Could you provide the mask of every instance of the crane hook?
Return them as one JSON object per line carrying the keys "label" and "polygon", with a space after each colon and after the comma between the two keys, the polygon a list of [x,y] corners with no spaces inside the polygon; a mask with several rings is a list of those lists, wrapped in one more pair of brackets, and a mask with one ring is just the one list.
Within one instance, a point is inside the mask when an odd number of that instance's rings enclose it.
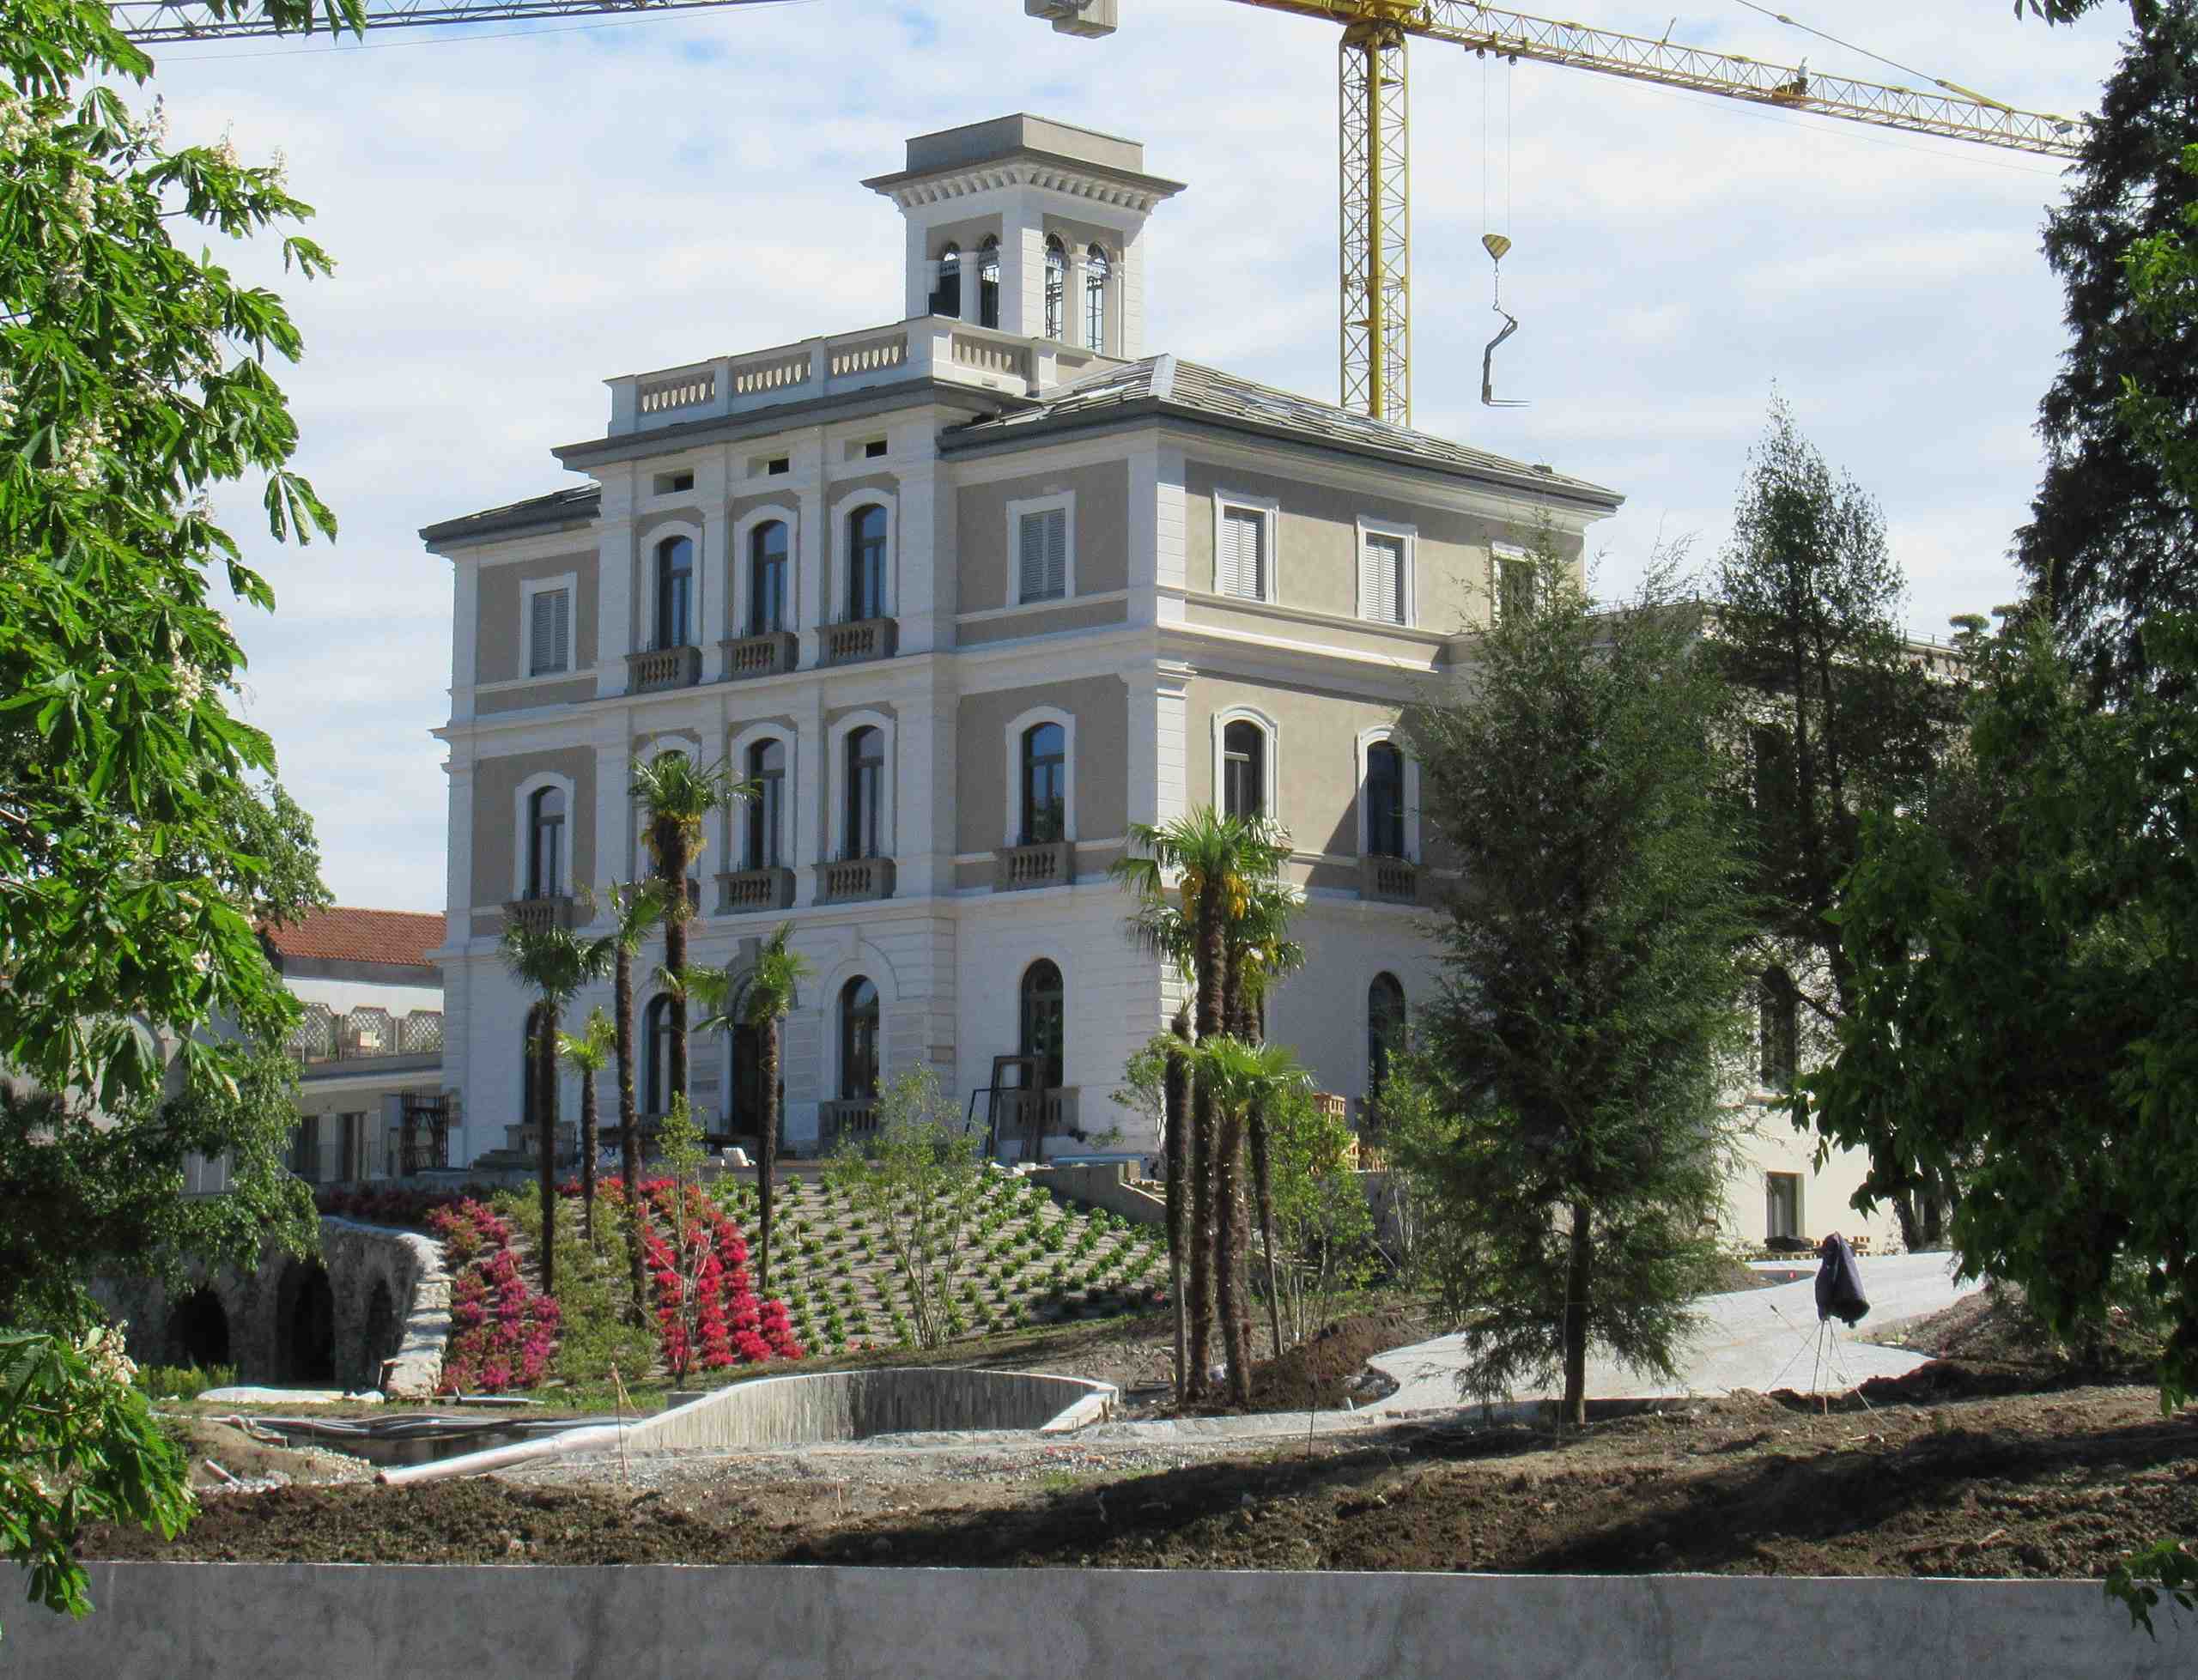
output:
{"label": "crane hook", "polygon": [[1492,360],[1495,350],[1519,329],[1518,319],[1502,307],[1500,298],[1500,263],[1511,247],[1511,241],[1503,234],[1484,234],[1482,242],[1491,256],[1495,270],[1495,287],[1492,310],[1504,318],[1506,324],[1486,346],[1484,350],[1482,401],[1486,407],[1528,406],[1524,399],[1498,399],[1492,393]]}

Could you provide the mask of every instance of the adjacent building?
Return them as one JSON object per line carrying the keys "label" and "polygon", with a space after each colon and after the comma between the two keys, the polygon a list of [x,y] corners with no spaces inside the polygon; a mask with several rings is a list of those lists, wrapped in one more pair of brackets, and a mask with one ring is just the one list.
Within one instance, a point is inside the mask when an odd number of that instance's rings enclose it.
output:
{"label": "adjacent building", "polygon": [[[919,1065],[1001,1133],[1004,1155],[1041,1125],[1047,1156],[1152,1153],[1154,1122],[1114,1099],[1126,1057],[1164,1025],[1178,998],[1173,977],[1126,935],[1126,898],[1107,876],[1130,830],[1207,804],[1276,817],[1290,833],[1308,968],[1280,990],[1269,1019],[1328,1090],[1362,1102],[1400,1024],[1435,979],[1417,916],[1445,878],[1447,862],[1418,823],[1416,768],[1397,739],[1396,713],[1429,676],[1458,667],[1540,532],[1571,558],[1620,496],[1586,480],[1357,415],[1149,348],[1143,334],[1151,219],[1183,186],[1148,172],[1138,143],[1022,114],[909,140],[904,168],[865,182],[903,216],[905,294],[892,323],[614,379],[604,432],[552,452],[584,484],[428,527],[422,539],[454,568],[448,920],[440,948],[452,1164],[499,1149],[522,1113],[528,997],[502,969],[496,943],[511,917],[587,924],[607,884],[647,873],[628,767],[665,752],[726,762],[757,791],[713,827],[695,882],[694,960],[738,968],[781,919],[814,967],[786,1030],[784,1135],[804,1153],[872,1125],[880,1081]],[[738,1033],[693,1046],[693,1099],[717,1133],[752,1133],[762,1101],[753,1043]],[[641,1001],[641,1109],[666,1106],[665,999]]]}

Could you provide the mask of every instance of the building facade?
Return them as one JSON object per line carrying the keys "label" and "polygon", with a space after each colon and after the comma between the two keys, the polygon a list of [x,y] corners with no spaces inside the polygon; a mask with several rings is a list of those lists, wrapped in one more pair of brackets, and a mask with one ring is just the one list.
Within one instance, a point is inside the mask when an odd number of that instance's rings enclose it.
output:
{"label": "building facade", "polygon": [[[1125,896],[1106,875],[1133,822],[1161,823],[1205,803],[1275,817],[1290,834],[1307,970],[1279,989],[1268,1022],[1330,1091],[1363,1101],[1386,1038],[1435,981],[1417,913],[1440,888],[1446,861],[1419,832],[1416,769],[1396,741],[1396,713],[1429,676],[1459,666],[1538,532],[1576,561],[1587,528],[1621,500],[1598,485],[1294,397],[1146,348],[1143,332],[1148,220],[1181,185],[1146,173],[1140,145],[1025,115],[911,139],[904,169],[869,181],[905,218],[904,318],[890,324],[613,379],[605,433],[553,452],[588,484],[428,527],[422,539],[454,567],[448,925],[443,947],[446,1083],[462,1097],[452,1163],[499,1147],[522,1112],[527,997],[501,967],[496,943],[509,916],[587,921],[609,884],[647,873],[629,766],[669,751],[729,766],[757,792],[717,820],[696,876],[691,959],[737,969],[781,919],[815,969],[786,1027],[783,1135],[801,1152],[871,1124],[879,1082],[920,1065],[984,1119],[1004,1082],[1039,1089],[1047,1156],[1153,1153],[1153,1120],[1115,1101],[1125,1061],[1173,1012],[1175,982],[1126,935]],[[732,1034],[693,1044],[692,1099],[714,1132],[752,1134],[761,1102],[752,1046]],[[639,1097],[645,1113],[665,1106],[662,999],[644,992]]]}

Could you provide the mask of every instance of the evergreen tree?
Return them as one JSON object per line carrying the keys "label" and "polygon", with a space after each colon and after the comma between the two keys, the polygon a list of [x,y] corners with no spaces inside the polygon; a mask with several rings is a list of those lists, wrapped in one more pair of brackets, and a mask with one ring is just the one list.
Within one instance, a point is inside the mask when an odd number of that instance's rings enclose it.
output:
{"label": "evergreen tree", "polygon": [[2039,410],[2048,465],[2028,523],[2018,534],[2017,555],[2033,591],[2049,602],[2056,632],[2100,697],[2124,694],[2146,680],[2148,663],[2140,639],[2145,619],[2159,611],[2198,610],[2198,504],[2132,430],[2122,398],[2131,379],[2185,415],[2198,400],[2198,328],[2189,320],[2131,309],[2123,260],[2138,241],[2180,228],[2185,208],[2198,200],[2198,181],[2178,167],[2183,149],[2198,139],[2198,0],[2160,0],[2142,9],[2122,60],[2107,83],[2066,202],[2049,218],[2043,244],[2048,261],[2064,281],[2072,343]]}
{"label": "evergreen tree", "polygon": [[1406,1165],[1433,1186],[1455,1273],[1438,1281],[1462,1319],[1471,1392],[1486,1397],[1562,1375],[1564,1417],[1584,1422],[1587,1349],[1598,1343],[1635,1368],[1671,1374],[1689,1298],[1707,1283],[1720,1198],[1740,1123],[1718,1101],[1736,1049],[1750,914],[1728,812],[1718,794],[1720,681],[1700,650],[1700,611],[1680,605],[1660,568],[1624,612],[1599,615],[1559,561],[1543,556],[1534,597],[1480,636],[1468,685],[1407,709],[1405,727],[1422,767],[1423,816],[1456,856],[1469,889],[1451,899],[1441,929],[1444,986],[1419,1018],[1412,1063],[1445,1118]]}

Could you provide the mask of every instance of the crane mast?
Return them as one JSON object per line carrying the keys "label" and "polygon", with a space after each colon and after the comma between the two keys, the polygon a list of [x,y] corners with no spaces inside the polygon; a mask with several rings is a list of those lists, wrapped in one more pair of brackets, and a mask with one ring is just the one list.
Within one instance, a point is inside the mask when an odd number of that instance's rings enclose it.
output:
{"label": "crane mast", "polygon": [[[1411,423],[1407,43],[1413,36],[1512,60],[1525,58],[1843,120],[2051,156],[2075,158],[2086,138],[2084,120],[2015,109],[1943,80],[1928,92],[1823,75],[1734,55],[1485,7],[1468,0],[1234,0],[1260,9],[1339,25],[1341,380],[1343,405],[1401,425]],[[1117,22],[1118,0],[1025,0],[1025,10],[1066,33],[1090,36],[1111,33]]]}

